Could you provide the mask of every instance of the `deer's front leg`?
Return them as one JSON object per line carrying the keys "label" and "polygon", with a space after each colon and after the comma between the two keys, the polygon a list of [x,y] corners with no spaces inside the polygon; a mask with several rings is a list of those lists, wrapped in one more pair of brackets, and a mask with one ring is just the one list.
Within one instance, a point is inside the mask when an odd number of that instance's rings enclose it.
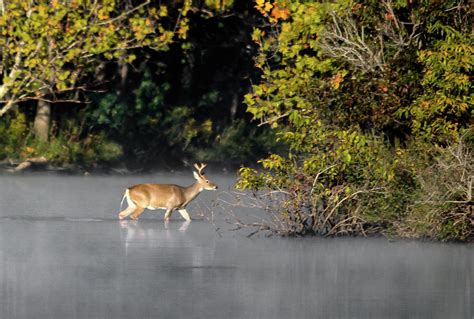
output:
{"label": "deer's front leg", "polygon": [[187,221],[191,221],[191,218],[189,214],[186,210],[187,209],[180,209],[178,210],[182,217]]}
{"label": "deer's front leg", "polygon": [[171,217],[172,211],[174,209],[167,209],[165,213],[164,218],[165,221],[169,221]]}

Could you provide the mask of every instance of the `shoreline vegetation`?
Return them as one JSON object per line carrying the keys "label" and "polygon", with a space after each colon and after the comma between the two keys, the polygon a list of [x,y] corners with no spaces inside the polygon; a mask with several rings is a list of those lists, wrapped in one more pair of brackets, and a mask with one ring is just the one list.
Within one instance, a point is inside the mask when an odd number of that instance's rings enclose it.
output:
{"label": "shoreline vegetation", "polygon": [[[78,164],[58,164],[49,160],[45,157],[35,157],[18,160],[5,159],[0,161],[0,175],[17,175],[35,173],[55,173],[68,175],[132,175],[153,174],[159,172],[186,172],[193,169],[190,161],[182,161],[173,165],[167,164],[159,164],[151,166],[146,169],[142,168],[136,168],[132,169],[127,167],[125,162],[117,161],[113,163],[95,163],[91,165],[85,166]],[[228,173],[231,172],[235,175],[239,168],[238,164],[232,165],[227,165],[220,163],[211,163],[212,168],[211,171]]]}
{"label": "shoreline vegetation", "polygon": [[332,236],[386,234],[402,237],[428,238],[444,241],[474,241],[474,207],[472,198],[474,177],[474,94],[472,77],[474,65],[473,9],[469,0],[434,0],[419,2],[409,0],[331,1],[265,0],[216,0],[159,2],[141,1],[130,3],[113,0],[105,2],[55,1],[51,4],[5,0],[0,15],[0,172],[46,170],[64,173],[108,173],[149,172],[158,167],[172,169],[182,166],[183,161],[217,164],[238,169],[237,187],[267,210],[271,219],[267,225],[252,225],[278,234],[299,236],[310,235]]}

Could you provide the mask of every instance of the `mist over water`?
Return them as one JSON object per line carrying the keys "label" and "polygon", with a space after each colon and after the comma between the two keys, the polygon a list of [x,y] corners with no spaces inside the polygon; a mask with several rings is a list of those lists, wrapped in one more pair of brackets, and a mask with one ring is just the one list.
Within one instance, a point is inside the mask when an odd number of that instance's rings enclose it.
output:
{"label": "mist over water", "polygon": [[[233,225],[227,223],[224,215],[215,207],[215,220],[210,222],[207,210],[222,192],[203,192],[188,208],[190,215],[198,219],[189,223],[183,221],[177,212],[169,223],[162,222],[164,211],[146,211],[138,221],[118,220],[120,201],[126,187],[145,182],[172,183],[188,185],[194,182],[191,172],[120,177],[105,176],[65,177],[53,175],[0,176],[0,318],[473,318],[474,246],[466,244],[448,244],[400,240],[391,242],[383,238],[267,238],[263,236],[248,239],[243,231],[231,231]],[[207,173],[208,177],[219,185],[219,190],[228,191],[233,183],[233,175]],[[244,216],[254,213],[246,209],[235,213]]]}

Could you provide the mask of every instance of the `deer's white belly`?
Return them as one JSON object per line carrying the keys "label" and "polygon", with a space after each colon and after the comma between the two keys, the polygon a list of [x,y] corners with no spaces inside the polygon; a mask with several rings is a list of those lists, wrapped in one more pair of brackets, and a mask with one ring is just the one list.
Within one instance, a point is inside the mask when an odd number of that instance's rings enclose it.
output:
{"label": "deer's white belly", "polygon": [[166,208],[164,207],[156,207],[148,206],[147,209],[152,210],[162,209],[166,210]]}

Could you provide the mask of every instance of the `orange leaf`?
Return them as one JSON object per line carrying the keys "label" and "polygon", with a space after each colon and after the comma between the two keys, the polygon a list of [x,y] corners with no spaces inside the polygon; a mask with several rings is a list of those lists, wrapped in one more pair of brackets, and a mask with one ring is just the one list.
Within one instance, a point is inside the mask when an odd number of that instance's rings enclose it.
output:
{"label": "orange leaf", "polygon": [[362,8],[362,4],[358,3],[360,4],[356,4],[351,8],[352,12],[356,12]]}
{"label": "orange leaf", "polygon": [[334,88],[337,89],[339,88],[340,84],[343,80],[343,76],[339,73],[338,72],[332,80],[331,83]]}
{"label": "orange leaf", "polygon": [[271,17],[272,17],[277,20],[280,19],[285,20],[289,18],[290,14],[289,10],[286,8],[280,9],[280,7],[276,6],[275,6],[271,12]]}
{"label": "orange leaf", "polygon": [[385,19],[389,21],[394,21],[394,16],[390,13],[386,12],[388,13],[385,13]]}

